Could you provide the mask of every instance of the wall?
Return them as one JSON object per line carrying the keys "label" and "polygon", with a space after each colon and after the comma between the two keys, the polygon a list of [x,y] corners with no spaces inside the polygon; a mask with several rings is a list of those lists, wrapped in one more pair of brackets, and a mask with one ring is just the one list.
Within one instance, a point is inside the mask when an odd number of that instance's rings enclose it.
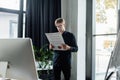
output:
{"label": "wall", "polygon": [[66,21],[66,30],[71,32],[74,33],[75,37],[76,37],[79,49],[77,53],[72,54],[72,67],[71,80],[85,80],[85,38],[86,22],[85,24],[86,20],[86,0],[62,0],[62,16]]}

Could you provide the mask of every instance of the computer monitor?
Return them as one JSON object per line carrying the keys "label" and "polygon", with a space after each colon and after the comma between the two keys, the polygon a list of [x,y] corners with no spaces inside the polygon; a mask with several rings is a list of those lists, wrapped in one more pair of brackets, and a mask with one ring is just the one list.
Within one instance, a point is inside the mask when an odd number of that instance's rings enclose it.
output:
{"label": "computer monitor", "polygon": [[2,62],[7,61],[8,63],[8,67],[6,73],[6,78],[14,79],[19,80],[38,80],[38,77],[35,65],[35,59],[33,51],[32,43],[31,39],[27,38],[19,38],[15,39],[0,39],[0,61],[4,61]]}

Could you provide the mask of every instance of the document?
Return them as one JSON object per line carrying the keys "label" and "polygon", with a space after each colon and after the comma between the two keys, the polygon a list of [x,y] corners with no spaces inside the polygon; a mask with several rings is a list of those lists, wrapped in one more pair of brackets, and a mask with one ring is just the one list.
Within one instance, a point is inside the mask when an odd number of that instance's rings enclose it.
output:
{"label": "document", "polygon": [[65,50],[61,48],[61,49],[57,47],[60,46],[63,44],[65,44],[65,43],[62,36],[59,32],[54,32],[56,33],[45,33],[45,35],[46,35],[49,42],[51,44],[55,47],[54,48],[53,50]]}

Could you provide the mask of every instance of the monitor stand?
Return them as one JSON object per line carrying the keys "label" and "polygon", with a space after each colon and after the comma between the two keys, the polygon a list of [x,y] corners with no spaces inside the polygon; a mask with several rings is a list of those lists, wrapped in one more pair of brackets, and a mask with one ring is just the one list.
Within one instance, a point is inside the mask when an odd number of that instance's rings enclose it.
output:
{"label": "monitor stand", "polygon": [[3,78],[1,79],[5,80],[6,76],[7,69],[8,65],[8,62],[6,61],[0,61],[0,78]]}

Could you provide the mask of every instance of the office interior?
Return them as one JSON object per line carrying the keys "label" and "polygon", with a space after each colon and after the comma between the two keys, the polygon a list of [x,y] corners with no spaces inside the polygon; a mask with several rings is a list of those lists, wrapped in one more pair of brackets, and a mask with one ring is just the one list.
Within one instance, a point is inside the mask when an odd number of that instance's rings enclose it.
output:
{"label": "office interior", "polygon": [[[75,36],[77,40],[78,48],[79,48],[77,53],[73,53],[72,56],[71,80],[104,80],[110,59],[111,53],[113,51],[117,37],[117,33],[119,32],[119,15],[120,1],[118,0],[0,0],[0,39],[5,38],[23,38],[30,37],[32,40],[34,45],[36,45],[40,48],[43,44],[44,46],[45,41],[43,36],[45,32],[53,32],[57,30],[55,29],[54,28],[54,20],[59,17],[63,17],[66,21],[66,30],[73,33]],[[117,80],[116,78],[116,74],[114,74],[111,80]]]}

